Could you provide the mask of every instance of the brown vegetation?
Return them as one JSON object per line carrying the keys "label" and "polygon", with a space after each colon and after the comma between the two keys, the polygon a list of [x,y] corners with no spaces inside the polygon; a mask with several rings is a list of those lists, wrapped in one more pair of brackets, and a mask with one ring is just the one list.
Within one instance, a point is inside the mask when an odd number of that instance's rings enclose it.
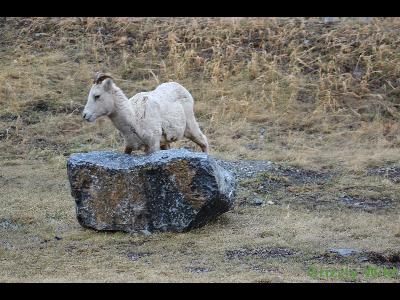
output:
{"label": "brown vegetation", "polygon": [[[400,18],[375,18],[368,25],[348,17],[335,24],[324,24],[321,18],[7,18],[5,26],[0,27],[0,142],[0,281],[310,281],[306,274],[308,266],[329,247],[352,247],[379,252],[398,250],[399,234],[398,202],[400,193],[397,185],[383,175],[364,176],[368,170],[397,162],[400,158],[400,126],[398,121],[400,104]],[[294,183],[284,175],[268,174],[243,182],[237,203],[246,203],[203,229],[183,234],[157,234],[149,237],[96,233],[80,228],[75,219],[73,204],[66,178],[65,163],[70,153],[102,149],[123,149],[123,141],[108,119],[99,119],[93,125],[83,121],[81,114],[95,71],[109,72],[128,97],[167,81],[177,81],[187,88],[194,96],[196,117],[211,146],[211,155],[226,159],[268,159],[281,164],[334,173],[336,177],[324,183]],[[386,203],[383,198],[390,199],[391,209],[382,211],[338,207],[336,201],[343,194],[347,203]],[[246,199],[255,194],[280,205],[249,207]],[[258,258],[274,252],[266,246],[282,249],[283,257],[266,260]],[[280,187],[271,193],[259,188],[260,183]],[[326,204],[328,209],[309,208],[312,201]],[[195,148],[188,140],[172,146]],[[240,259],[227,259],[228,252],[240,253]],[[330,262],[316,260],[322,266]],[[343,266],[343,262],[335,261],[336,266]],[[350,266],[360,266],[354,260]],[[54,240],[55,235],[63,238]]]}
{"label": "brown vegetation", "polygon": [[[80,119],[80,113],[85,102],[94,70],[105,70],[115,76],[119,85],[131,96],[140,91],[154,88],[158,83],[173,80],[182,83],[195,97],[196,111],[206,135],[210,137],[213,152],[224,156],[262,158],[317,167],[334,167],[338,165],[354,169],[382,162],[396,161],[399,157],[396,149],[399,144],[398,108],[399,74],[399,18],[375,18],[371,24],[360,23],[351,19],[332,25],[325,25],[316,18],[125,18],[8,18],[6,26],[2,28],[0,91],[0,132],[3,154],[9,157],[48,157],[101,147],[121,148],[121,139],[106,120],[93,125],[84,124]],[[249,151],[247,145],[253,141],[261,142],[262,151]],[[266,135],[260,141],[259,132],[263,127]]]}

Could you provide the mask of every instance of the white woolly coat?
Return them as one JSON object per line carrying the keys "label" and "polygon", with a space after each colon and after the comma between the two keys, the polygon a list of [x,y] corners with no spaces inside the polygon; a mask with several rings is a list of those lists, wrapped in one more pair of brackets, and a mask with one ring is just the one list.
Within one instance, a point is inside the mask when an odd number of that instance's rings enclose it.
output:
{"label": "white woolly coat", "polygon": [[[187,122],[196,122],[193,113],[193,99],[189,92],[182,86],[176,82],[162,83],[154,91],[138,93],[127,101],[122,101],[119,103],[121,107],[117,108],[118,114],[110,117],[116,127],[120,130],[126,141],[126,144],[135,150],[146,146],[151,148],[158,143],[172,142],[182,139],[185,135],[185,131],[187,127]],[[113,86],[118,90],[120,88]]]}

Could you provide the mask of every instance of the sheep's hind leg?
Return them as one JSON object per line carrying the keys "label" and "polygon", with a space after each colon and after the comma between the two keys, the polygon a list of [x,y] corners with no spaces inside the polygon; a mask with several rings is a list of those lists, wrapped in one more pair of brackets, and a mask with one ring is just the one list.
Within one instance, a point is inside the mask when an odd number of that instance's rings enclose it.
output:
{"label": "sheep's hind leg", "polygon": [[147,145],[146,144],[145,151],[146,155],[153,153],[159,150],[160,150],[160,143],[159,141],[154,143],[151,146]]}
{"label": "sheep's hind leg", "polygon": [[190,129],[185,132],[185,137],[186,137],[191,140],[197,144],[201,147],[202,152],[208,153],[209,151],[209,145],[206,137],[201,131],[197,123],[195,123],[195,127],[194,130],[190,130]]}
{"label": "sheep's hind leg", "polygon": [[192,105],[190,106],[184,106],[185,113],[186,117],[186,126],[184,134],[184,136],[194,142],[200,146],[202,151],[206,153],[210,152],[209,151],[209,145],[206,137],[202,132],[195,118],[193,110],[193,106]]}
{"label": "sheep's hind leg", "polygon": [[199,136],[195,136],[194,140],[193,137],[191,140],[197,144],[201,147],[202,152],[208,153],[209,151],[209,146],[207,140],[207,139],[204,134],[200,133],[202,134]]}

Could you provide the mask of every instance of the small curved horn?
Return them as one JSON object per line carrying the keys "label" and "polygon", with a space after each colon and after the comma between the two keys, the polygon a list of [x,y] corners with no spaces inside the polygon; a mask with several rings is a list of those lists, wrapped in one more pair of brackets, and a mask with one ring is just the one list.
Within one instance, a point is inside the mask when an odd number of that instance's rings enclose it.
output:
{"label": "small curved horn", "polygon": [[94,79],[93,83],[95,84],[99,84],[103,81],[108,78],[111,78],[112,80],[112,77],[101,72],[97,72],[94,78]]}

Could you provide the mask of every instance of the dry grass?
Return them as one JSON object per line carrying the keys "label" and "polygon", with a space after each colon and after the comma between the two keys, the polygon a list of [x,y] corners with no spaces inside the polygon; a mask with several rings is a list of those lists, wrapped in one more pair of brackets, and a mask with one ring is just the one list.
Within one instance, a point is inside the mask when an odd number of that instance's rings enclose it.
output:
{"label": "dry grass", "polygon": [[[289,205],[274,205],[263,207],[238,207],[205,227],[181,234],[163,233],[148,236],[120,233],[97,233],[80,227],[76,220],[73,200],[70,195],[65,167],[42,163],[28,164],[22,161],[9,166],[2,165],[0,174],[2,181],[0,188],[1,201],[0,216],[0,281],[5,282],[197,282],[303,282],[316,281],[306,274],[310,266],[321,268],[339,269],[345,267],[363,270],[370,264],[361,265],[355,261],[334,261],[314,259],[332,248],[349,247],[379,253],[398,250],[400,221],[397,210],[384,213],[371,213],[347,209],[311,210]],[[266,257],[248,256],[230,258],[227,253],[242,249],[289,249],[295,255],[287,257]],[[398,278],[386,278],[382,276],[374,279],[366,279],[361,276],[356,281],[398,282]]]}
{"label": "dry grass", "polygon": [[[324,190],[323,198],[332,199],[340,191],[350,189],[355,196],[372,197],[387,196],[397,203],[400,193],[396,185],[387,181],[361,176],[367,168],[394,163],[400,159],[399,92],[400,87],[399,18],[376,18],[368,25],[349,18],[327,27],[317,18],[7,18],[6,26],[0,28],[0,204],[0,220],[9,220],[13,226],[0,229],[0,281],[310,281],[306,274],[310,256],[332,247],[349,246],[379,252],[398,249],[400,229],[397,204],[391,212],[375,213],[342,209],[333,205],[330,210],[308,210],[301,206],[270,206],[259,208],[238,208],[203,229],[183,234],[156,234],[149,237],[96,233],[83,229],[77,224],[65,172],[65,163],[69,153],[106,149],[122,149],[123,141],[108,119],[99,120],[94,124],[83,123],[80,115],[88,93],[93,73],[99,69],[111,73],[128,96],[156,87],[159,83],[172,80],[180,82],[194,95],[197,118],[211,145],[211,154],[224,159],[264,159],[311,169],[339,172],[343,175]],[[298,258],[262,260],[231,260],[226,258],[226,251],[243,247],[257,248],[265,245],[292,249],[302,253]],[[319,186],[291,187],[276,197],[292,199],[299,195],[318,194]],[[155,252],[136,261],[128,260],[128,253]],[[181,141],[174,146],[196,148],[191,142]],[[196,273],[187,269],[208,267],[210,272]],[[62,240],[54,240],[55,235],[62,235]]]}
{"label": "dry grass", "polygon": [[[196,113],[206,134],[210,138],[213,154],[226,157],[261,158],[318,168],[344,167],[353,171],[374,164],[393,162],[399,159],[397,148],[399,144],[398,108],[399,74],[399,18],[375,18],[371,24],[365,24],[349,19],[331,26],[324,25],[316,18],[96,18],[10,18],[2,31],[0,90],[0,135],[3,155],[15,157],[48,157],[82,149],[87,150],[100,147],[121,147],[121,140],[114,130],[108,129],[109,123],[92,125],[82,123],[79,116],[86,99],[92,74],[96,70],[104,70],[114,74],[120,87],[130,96],[137,92],[153,88],[160,82],[175,80],[180,82],[192,92],[196,101]],[[258,140],[263,151],[250,151],[246,145]],[[262,127],[266,130],[265,139],[259,141],[259,131]]]}

